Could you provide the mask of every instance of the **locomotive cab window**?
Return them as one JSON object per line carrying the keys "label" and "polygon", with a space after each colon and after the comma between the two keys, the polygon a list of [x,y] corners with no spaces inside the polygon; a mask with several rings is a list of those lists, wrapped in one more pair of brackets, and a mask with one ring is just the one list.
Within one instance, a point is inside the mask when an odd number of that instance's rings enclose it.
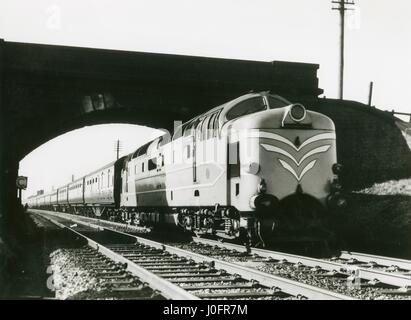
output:
{"label": "locomotive cab window", "polygon": [[270,109],[282,108],[287,106],[291,104],[291,102],[279,97],[269,95],[267,98],[269,105]]}
{"label": "locomotive cab window", "polygon": [[228,120],[232,120],[242,116],[266,110],[266,106],[262,97],[254,97],[256,98],[251,98],[241,102],[236,105],[229,110],[226,115],[226,119]]}

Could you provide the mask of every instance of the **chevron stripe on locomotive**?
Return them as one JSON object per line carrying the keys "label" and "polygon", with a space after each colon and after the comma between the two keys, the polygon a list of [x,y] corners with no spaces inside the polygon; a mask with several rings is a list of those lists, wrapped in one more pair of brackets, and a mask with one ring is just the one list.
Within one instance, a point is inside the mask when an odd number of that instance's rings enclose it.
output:
{"label": "chevron stripe on locomotive", "polygon": [[346,201],[342,195],[338,175],[343,168],[337,163],[335,127],[332,120],[322,114],[307,110],[300,104],[293,104],[281,97],[265,92],[244,95],[200,115],[176,128],[173,136],[166,134],[151,141],[130,154],[50,193],[29,198],[29,206],[90,216],[137,225],[172,225],[197,234],[209,234],[261,244],[265,237],[291,237],[325,231],[330,208],[345,207]]}

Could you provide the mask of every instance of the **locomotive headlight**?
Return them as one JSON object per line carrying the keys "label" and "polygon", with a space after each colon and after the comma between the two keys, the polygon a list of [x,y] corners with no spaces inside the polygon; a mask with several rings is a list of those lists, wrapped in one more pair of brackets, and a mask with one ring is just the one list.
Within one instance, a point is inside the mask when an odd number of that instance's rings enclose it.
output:
{"label": "locomotive headlight", "polygon": [[275,196],[268,194],[260,194],[254,196],[250,198],[250,207],[257,210],[273,208],[278,204],[278,200]]}
{"label": "locomotive headlight", "polygon": [[264,179],[261,179],[261,180],[257,188],[257,192],[260,194],[268,192],[267,191],[267,187],[266,183]]}
{"label": "locomotive headlight", "polygon": [[335,175],[338,175],[342,173],[343,169],[343,165],[341,164],[335,163],[334,165],[333,163],[332,170]]}
{"label": "locomotive headlight", "polygon": [[304,106],[300,104],[294,104],[291,108],[290,112],[290,116],[294,121],[299,122],[305,119],[306,115],[306,110]]}

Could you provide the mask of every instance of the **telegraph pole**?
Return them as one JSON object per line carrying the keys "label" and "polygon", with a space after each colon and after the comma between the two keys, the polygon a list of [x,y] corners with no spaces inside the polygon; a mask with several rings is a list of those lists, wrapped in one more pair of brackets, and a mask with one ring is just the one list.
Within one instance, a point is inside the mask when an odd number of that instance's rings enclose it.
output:
{"label": "telegraph pole", "polygon": [[372,102],[373,90],[374,84],[373,82],[370,82],[369,91],[369,95],[368,104],[371,108]]}
{"label": "telegraph pole", "polygon": [[122,148],[121,141],[119,140],[117,140],[115,144],[116,157],[117,161],[119,159],[119,155]]}
{"label": "telegraph pole", "polygon": [[340,14],[340,57],[339,80],[339,97],[342,101],[344,94],[344,66],[345,36],[345,12],[348,10],[355,10],[351,6],[355,5],[354,0],[333,0],[331,4],[337,5],[331,9],[338,10]]}

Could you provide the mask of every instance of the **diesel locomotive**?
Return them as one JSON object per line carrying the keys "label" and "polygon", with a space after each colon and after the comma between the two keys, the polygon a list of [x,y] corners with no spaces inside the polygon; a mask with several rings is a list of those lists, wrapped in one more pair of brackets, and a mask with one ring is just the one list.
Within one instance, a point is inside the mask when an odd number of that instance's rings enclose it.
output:
{"label": "diesel locomotive", "polygon": [[296,237],[325,232],[330,209],[344,207],[346,203],[338,177],[342,169],[337,160],[335,127],[332,120],[322,114],[308,110],[301,104],[294,104],[279,96],[266,92],[247,94],[208,111],[178,126],[172,135],[167,133],[140,147],[134,152],[50,193],[28,198],[28,206],[33,207],[96,217],[140,225],[170,225],[198,234],[209,234],[263,245],[266,237]]}

